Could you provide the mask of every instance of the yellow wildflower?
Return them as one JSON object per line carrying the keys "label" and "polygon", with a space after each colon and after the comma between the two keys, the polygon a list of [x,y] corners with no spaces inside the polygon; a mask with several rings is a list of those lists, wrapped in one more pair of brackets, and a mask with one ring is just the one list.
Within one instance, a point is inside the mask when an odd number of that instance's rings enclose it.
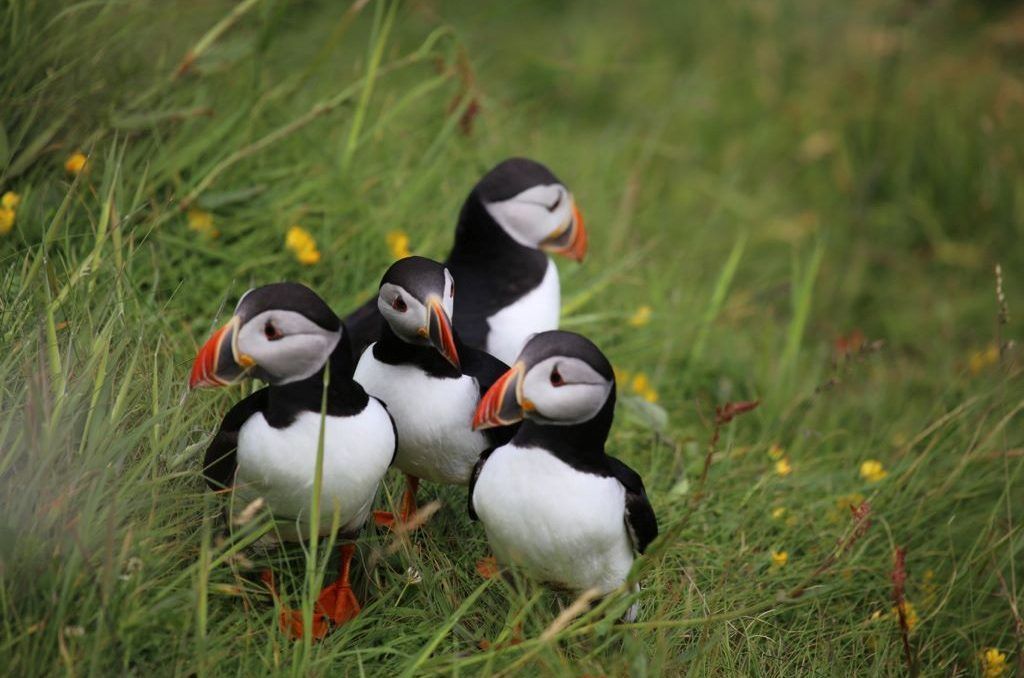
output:
{"label": "yellow wildflower", "polygon": [[613,367],[613,371],[615,379],[617,384],[625,384],[630,380],[631,374],[628,370],[625,370],[618,367]]}
{"label": "yellow wildflower", "polygon": [[649,323],[652,313],[651,307],[647,305],[643,305],[638,308],[628,321],[628,324],[633,327],[641,327],[646,325]]}
{"label": "yellow wildflower", "polygon": [[1007,659],[1006,654],[1002,653],[997,648],[991,647],[985,649],[979,656],[982,666],[982,676],[985,678],[998,678],[1004,675],[1007,669]]}
{"label": "yellow wildflower", "polygon": [[6,235],[12,230],[15,222],[17,208],[20,202],[20,196],[16,193],[12,191],[7,191],[0,199],[0,235]]}
{"label": "yellow wildflower", "polygon": [[307,265],[307,266],[317,264],[321,259],[321,253],[317,250],[303,250],[296,253],[296,257],[300,264]]}
{"label": "yellow wildflower", "polygon": [[779,506],[772,509],[771,514],[772,519],[778,520],[785,516],[787,508]]}
{"label": "yellow wildflower", "polygon": [[404,231],[398,230],[393,230],[386,234],[386,243],[394,259],[400,259],[408,257],[411,253],[409,247],[409,237]]}
{"label": "yellow wildflower", "polygon": [[194,207],[188,209],[187,216],[188,227],[192,230],[202,233],[212,238],[216,238],[220,235],[219,230],[214,227],[214,222],[212,214],[204,210]]}
{"label": "yellow wildflower", "polygon": [[788,476],[793,470],[788,458],[782,458],[776,462],[774,467],[776,474],[782,477]]}
{"label": "yellow wildflower", "polygon": [[788,552],[784,551],[772,551],[770,555],[772,566],[778,568],[785,566],[788,562]]}
{"label": "yellow wildflower", "polygon": [[81,151],[77,151],[73,153],[65,160],[64,167],[67,172],[71,174],[78,174],[84,171],[88,163],[87,157]]}
{"label": "yellow wildflower", "polygon": [[781,446],[776,443],[772,443],[770,447],[767,452],[769,458],[776,461],[782,459],[785,453],[785,451]]}
{"label": "yellow wildflower", "polygon": [[[914,631],[918,623],[919,619],[916,610],[910,601],[904,601],[904,609],[906,620],[908,631]],[[893,617],[897,624],[899,623],[899,612],[897,607],[893,607],[891,612]]]}
{"label": "yellow wildflower", "polygon": [[860,467],[860,476],[869,482],[879,482],[887,476],[887,472],[879,461],[875,460],[865,460]]}
{"label": "yellow wildflower", "polygon": [[653,403],[657,402],[659,398],[658,393],[651,385],[647,375],[642,372],[638,372],[633,378],[631,382],[631,387],[633,391],[647,401]]}
{"label": "yellow wildflower", "polygon": [[14,209],[0,207],[0,235],[7,235],[13,228],[16,214]]}
{"label": "yellow wildflower", "polygon": [[977,375],[987,367],[998,362],[999,358],[999,347],[994,343],[990,343],[984,350],[972,352],[968,362],[970,371],[972,375]]}
{"label": "yellow wildflower", "polygon": [[316,242],[310,233],[298,225],[293,225],[289,229],[286,235],[285,243],[287,248],[291,250],[295,255],[297,260],[304,265],[312,265],[318,263],[321,258]]}

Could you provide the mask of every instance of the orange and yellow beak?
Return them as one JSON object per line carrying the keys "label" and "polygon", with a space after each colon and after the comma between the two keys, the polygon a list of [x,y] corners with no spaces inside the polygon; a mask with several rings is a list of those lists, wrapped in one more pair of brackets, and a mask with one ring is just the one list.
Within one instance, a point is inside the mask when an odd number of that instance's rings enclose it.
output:
{"label": "orange and yellow beak", "polygon": [[526,366],[521,362],[517,362],[489,388],[478,404],[472,423],[473,430],[483,429],[509,425],[522,420],[528,410],[532,409],[532,404],[522,397],[522,382]]}
{"label": "orange and yellow beak", "polygon": [[434,348],[456,368],[461,369],[460,361],[456,347],[451,322],[441,303],[436,297],[428,301],[428,314],[427,337]]}
{"label": "orange and yellow beak", "polygon": [[192,367],[189,382],[190,389],[224,386],[238,381],[255,362],[248,356],[237,354],[235,343],[237,333],[241,320],[235,316],[215,332],[199,350]]}
{"label": "orange and yellow beak", "polygon": [[545,251],[563,255],[577,262],[582,261],[587,251],[588,237],[583,218],[574,200],[571,209],[571,215],[568,222],[551,234],[541,242],[540,248]]}

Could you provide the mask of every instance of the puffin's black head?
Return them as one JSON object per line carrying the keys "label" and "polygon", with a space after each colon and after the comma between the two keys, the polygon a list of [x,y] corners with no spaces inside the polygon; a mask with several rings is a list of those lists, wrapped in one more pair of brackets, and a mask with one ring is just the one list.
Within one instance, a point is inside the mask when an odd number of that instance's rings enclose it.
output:
{"label": "puffin's black head", "polygon": [[323,367],[339,342],[343,331],[341,321],[318,295],[304,285],[286,282],[258,287],[245,293],[238,303],[232,318],[211,336],[200,350],[194,362],[190,378],[190,388],[221,386],[233,383],[247,376],[257,377],[272,384],[284,384],[311,376]]}
{"label": "puffin's black head", "polygon": [[469,198],[479,200],[492,219],[514,240],[524,246],[564,255],[577,261],[582,261],[587,249],[587,235],[582,217],[571,193],[548,168],[537,162],[523,158],[511,158],[500,163],[488,172],[477,184]]}
{"label": "puffin's black head", "polygon": [[400,339],[410,344],[431,345],[457,369],[460,365],[451,325],[455,288],[452,276],[442,264],[423,257],[411,256],[395,262],[386,272],[381,281],[378,298],[378,308],[392,330]]}
{"label": "puffin's black head", "polygon": [[556,330],[535,334],[526,344],[510,370],[495,382],[481,400],[473,420],[473,429],[507,425],[528,418],[545,424],[574,425],[589,421],[600,413],[614,390],[615,380],[611,365],[600,350],[589,340],[578,334]]}

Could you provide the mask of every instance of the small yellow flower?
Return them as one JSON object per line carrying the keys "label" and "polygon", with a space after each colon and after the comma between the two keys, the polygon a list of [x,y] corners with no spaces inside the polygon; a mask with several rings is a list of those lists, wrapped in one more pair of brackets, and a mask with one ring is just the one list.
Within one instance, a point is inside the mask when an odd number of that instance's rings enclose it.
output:
{"label": "small yellow flower", "polygon": [[646,374],[642,372],[638,372],[632,379],[630,386],[633,391],[647,401],[653,403],[657,402],[659,398],[657,390],[652,387]]}
{"label": "small yellow flower", "polygon": [[999,678],[1005,674],[1007,669],[1007,659],[1006,654],[1002,653],[997,648],[991,647],[985,649],[979,656],[982,666],[982,674],[984,678]]}
{"label": "small yellow flower", "polygon": [[293,225],[289,229],[286,235],[285,244],[295,255],[297,260],[304,265],[312,265],[317,263],[321,260],[321,255],[317,247],[316,241],[310,233],[298,225]]}
{"label": "small yellow flower", "polygon": [[20,204],[21,198],[16,192],[10,191],[6,191],[0,199],[0,206],[7,209],[16,210]]}
{"label": "small yellow flower", "polygon": [[651,307],[647,305],[643,305],[638,308],[628,321],[628,324],[633,327],[641,327],[646,325],[649,323],[652,313]]}
{"label": "small yellow flower", "polygon": [[16,193],[12,191],[7,191],[0,199],[0,235],[6,235],[12,230],[16,219],[17,208],[20,203],[20,196]]}
{"label": "small yellow flower", "polygon": [[774,442],[770,447],[767,452],[769,458],[776,461],[782,459],[785,453],[785,451],[781,446]]}
{"label": "small yellow flower", "polygon": [[782,458],[775,463],[774,467],[776,474],[782,477],[788,476],[793,470],[788,458]]}
{"label": "small yellow flower", "polygon": [[314,249],[312,250],[304,250],[296,252],[296,257],[299,262],[304,265],[313,265],[317,263],[321,260],[321,254],[318,250]]}
{"label": "small yellow flower", "polygon": [[969,369],[972,375],[977,375],[987,367],[998,362],[999,358],[999,347],[995,344],[991,342],[984,350],[972,352],[969,358]]}
{"label": "small yellow flower", "polygon": [[779,506],[772,509],[771,514],[772,519],[779,520],[784,517],[787,511],[788,510],[784,507]]}
{"label": "small yellow flower", "polygon": [[15,222],[15,217],[16,215],[15,210],[7,207],[0,207],[0,235],[6,235],[12,230]]}
{"label": "small yellow flower", "polygon": [[187,213],[187,217],[188,227],[192,230],[202,233],[212,238],[216,238],[220,235],[219,231],[214,226],[214,222],[212,214],[204,210],[192,206]]}
{"label": "small yellow flower", "polygon": [[881,463],[876,460],[867,460],[862,463],[860,467],[860,476],[864,479],[871,483],[878,482],[885,478],[888,474]]}
{"label": "small yellow flower", "polygon": [[[904,601],[904,609],[906,620],[908,631],[914,631],[918,623],[919,619],[915,608],[910,601]],[[891,611],[892,616],[896,623],[899,624],[899,612],[898,607],[893,607]]]}
{"label": "small yellow flower", "polygon": [[625,370],[618,367],[613,367],[613,371],[615,379],[617,384],[625,384],[630,380],[631,374],[628,370]]}
{"label": "small yellow flower", "polygon": [[393,230],[386,234],[386,243],[394,259],[402,259],[410,256],[409,242],[409,237],[404,231],[398,230]]}
{"label": "small yellow flower", "polygon": [[788,562],[788,552],[784,551],[772,551],[770,555],[772,566],[778,568],[785,566]]}
{"label": "small yellow flower", "polygon": [[85,170],[88,163],[87,157],[81,151],[77,151],[73,153],[65,160],[64,167],[68,173],[77,175]]}

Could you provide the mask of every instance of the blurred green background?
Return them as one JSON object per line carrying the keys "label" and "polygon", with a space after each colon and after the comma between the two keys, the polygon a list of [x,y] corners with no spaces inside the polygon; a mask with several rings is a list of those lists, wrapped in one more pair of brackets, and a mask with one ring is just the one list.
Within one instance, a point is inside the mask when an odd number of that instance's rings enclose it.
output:
{"label": "blurred green background", "polygon": [[[1024,394],[1019,349],[1024,278],[1024,13],[1014,3],[878,1],[630,2],[142,1],[5,0],[0,12],[0,327],[0,662],[13,674],[457,674],[538,672],[574,675],[984,673],[1023,671],[1020,582]],[[610,450],[643,474],[665,536],[639,564],[641,619],[631,626],[598,608],[547,639],[541,635],[569,600],[532,583],[482,583],[472,565],[487,549],[481,530],[464,515],[464,490],[429,488],[445,505],[413,539],[397,543],[371,574],[365,614],[318,645],[291,644],[278,634],[270,599],[240,575],[254,555],[242,547],[262,523],[223,534],[218,507],[198,478],[201,449],[238,392],[186,394],[186,376],[198,343],[251,285],[289,278],[311,284],[342,315],[370,294],[403,241],[414,254],[444,257],[461,202],[484,170],[511,154],[542,160],[574,191],[590,232],[591,253],[581,267],[562,260],[563,326],[593,337],[617,366],[622,397]],[[893,552],[906,548],[906,641],[894,613]],[[711,450],[716,405],[757,398],[760,407],[726,425]],[[303,265],[284,242],[294,224],[315,240],[320,261]],[[872,526],[853,540],[847,506],[869,500]],[[386,534],[366,537],[367,561],[391,542]],[[1008,315],[997,299],[996,264]],[[391,478],[383,502],[400,490]],[[298,601],[302,565],[291,588]]]}

